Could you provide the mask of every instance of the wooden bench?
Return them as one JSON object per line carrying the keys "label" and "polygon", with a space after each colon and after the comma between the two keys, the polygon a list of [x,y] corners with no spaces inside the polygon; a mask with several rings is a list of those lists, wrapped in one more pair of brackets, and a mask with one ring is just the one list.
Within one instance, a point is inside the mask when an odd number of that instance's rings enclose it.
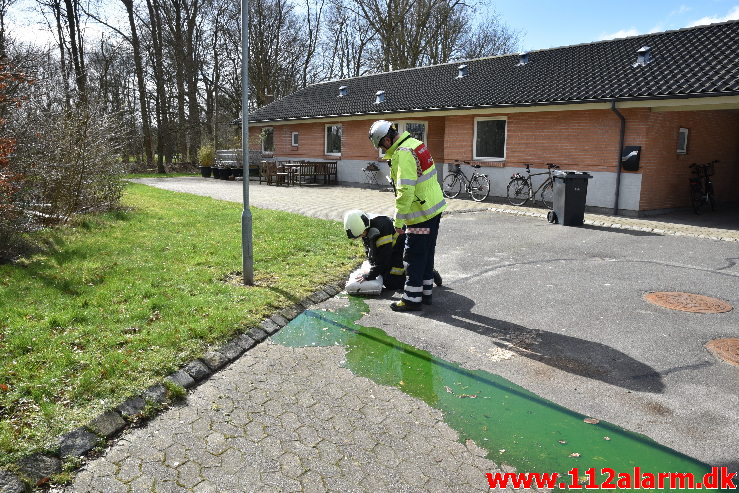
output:
{"label": "wooden bench", "polygon": [[313,161],[302,161],[298,163],[292,163],[288,166],[294,171],[294,181],[298,183],[317,183],[317,179],[321,178],[324,184],[337,183],[337,162]]}

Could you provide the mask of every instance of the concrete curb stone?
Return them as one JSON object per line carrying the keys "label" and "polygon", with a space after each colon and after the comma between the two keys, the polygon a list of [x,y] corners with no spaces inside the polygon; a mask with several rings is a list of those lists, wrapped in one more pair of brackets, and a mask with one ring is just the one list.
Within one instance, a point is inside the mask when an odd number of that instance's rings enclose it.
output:
{"label": "concrete curb stone", "polygon": [[276,324],[273,320],[269,319],[265,319],[260,325],[261,328],[269,334],[271,335],[277,332],[280,328],[280,326]]}
{"label": "concrete curb stone", "polygon": [[207,351],[200,359],[211,369],[209,370],[215,371],[221,368],[227,364],[226,358],[220,353],[216,351]]}
{"label": "concrete curb stone", "polygon": [[182,370],[179,370],[164,378],[164,380],[169,381],[184,388],[190,388],[195,385],[195,381],[189,374]]}
{"label": "concrete curb stone", "polygon": [[[35,484],[44,479],[61,472],[62,470],[62,462],[58,457],[37,453],[20,460],[18,464],[20,471]],[[0,491],[4,491],[1,487]]]}
{"label": "concrete curb stone", "polygon": [[205,363],[198,359],[199,360],[194,360],[187,364],[183,369],[185,371],[197,382],[205,379],[210,376],[212,372]]}
{"label": "concrete curb stone", "polygon": [[116,409],[123,417],[129,421],[134,421],[144,409],[146,404],[145,400],[141,396],[136,396],[128,399],[119,405]]}
{"label": "concrete curb stone", "polygon": [[167,389],[161,384],[155,384],[146,389],[141,395],[141,396],[145,401],[150,402],[157,404],[163,405],[168,402]]}
{"label": "concrete curb stone", "polygon": [[114,411],[108,410],[95,418],[87,425],[90,430],[104,437],[109,437],[115,434],[126,426],[126,423],[120,415]]}
{"label": "concrete curb stone", "polygon": [[[262,328],[256,327],[251,329],[248,335],[253,339],[258,342],[264,341],[269,335]],[[278,323],[279,326],[282,327],[288,323],[288,321],[284,319],[285,318],[278,315],[274,315],[273,318],[278,317],[285,322],[281,324]]]}
{"label": "concrete curb stone", "polygon": [[330,298],[330,294],[329,296],[325,291],[320,290],[315,292],[308,296],[309,300],[310,299],[316,304],[320,303]]}
{"label": "concrete curb stone", "polygon": [[218,351],[230,362],[234,361],[238,358],[244,353],[244,349],[235,341],[230,341],[223,345]]}
{"label": "concrete curb stone", "polygon": [[297,317],[305,308],[301,305],[296,304],[285,309],[279,313],[287,320],[291,320]]}
{"label": "concrete curb stone", "polygon": [[245,334],[241,334],[236,338],[236,342],[246,351],[254,347],[258,343],[254,339]]}
{"label": "concrete curb stone", "polygon": [[[290,321],[278,313],[273,315],[270,318],[273,322],[281,328],[288,324]],[[252,329],[252,332],[254,332],[254,329]]]}
{"label": "concrete curb stone", "polygon": [[81,457],[97,446],[100,439],[98,436],[83,427],[80,427],[62,436],[59,441],[60,447],[60,456],[65,457],[69,456],[76,457]]}
{"label": "concrete curb stone", "polygon": [[23,493],[27,491],[25,483],[20,480],[17,476],[9,471],[5,470],[0,470],[0,493]]}

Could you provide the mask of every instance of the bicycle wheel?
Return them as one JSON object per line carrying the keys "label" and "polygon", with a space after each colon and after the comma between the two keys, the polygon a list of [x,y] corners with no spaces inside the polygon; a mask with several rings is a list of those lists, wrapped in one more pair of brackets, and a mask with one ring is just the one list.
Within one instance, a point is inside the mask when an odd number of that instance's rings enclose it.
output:
{"label": "bicycle wheel", "polygon": [[709,181],[707,188],[707,200],[709,204],[712,211],[716,211],[716,202],[713,190],[713,186]]}
{"label": "bicycle wheel", "polygon": [[695,214],[700,214],[704,205],[705,199],[704,194],[703,196],[702,191],[693,187],[691,188],[690,197],[691,205],[693,209]]}
{"label": "bicycle wheel", "polygon": [[455,198],[461,193],[462,187],[462,179],[456,174],[450,174],[444,179],[442,188],[443,194],[446,198]]}
{"label": "bicycle wheel", "polygon": [[470,183],[470,187],[469,191],[472,199],[478,202],[484,201],[488,197],[490,189],[490,185],[488,177],[484,175],[475,175],[472,179]]}
{"label": "bicycle wheel", "polygon": [[551,210],[553,209],[553,185],[551,181],[550,181],[544,185],[541,191],[541,201],[545,207]]}
{"label": "bicycle wheel", "polygon": [[507,197],[509,202],[513,205],[519,206],[525,204],[529,199],[531,190],[527,180],[520,178],[514,178],[509,183],[507,189]]}

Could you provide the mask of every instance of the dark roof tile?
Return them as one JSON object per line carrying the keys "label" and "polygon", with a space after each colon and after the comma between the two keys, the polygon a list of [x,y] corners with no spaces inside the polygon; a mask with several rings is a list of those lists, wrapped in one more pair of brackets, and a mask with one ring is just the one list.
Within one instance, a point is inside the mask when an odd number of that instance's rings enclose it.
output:
{"label": "dark roof tile", "polygon": [[[331,115],[362,115],[472,107],[491,107],[602,101],[693,95],[699,96],[739,94],[739,20],[723,23],[607,41],[529,52],[529,63],[519,66],[519,54],[506,55],[378,74],[312,85],[255,111],[250,118],[254,122],[327,117]],[[645,65],[637,65],[637,51],[644,46],[650,46],[651,61]],[[468,66],[469,75],[458,79],[458,67],[462,62]],[[378,90],[385,91],[386,101],[375,105],[375,95]],[[348,95],[338,98],[339,86],[348,86]]]}

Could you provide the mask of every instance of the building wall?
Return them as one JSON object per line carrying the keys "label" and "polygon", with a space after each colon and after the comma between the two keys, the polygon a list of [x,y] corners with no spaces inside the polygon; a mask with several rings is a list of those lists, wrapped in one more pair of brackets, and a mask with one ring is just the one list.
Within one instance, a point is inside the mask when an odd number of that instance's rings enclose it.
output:
{"label": "building wall", "polygon": [[[645,210],[655,210],[684,207],[689,206],[689,179],[692,175],[689,166],[693,163],[706,163],[713,160],[719,160],[712,180],[718,202],[736,202],[739,197],[739,111],[720,111],[658,112],[648,113],[644,119],[645,124],[643,130],[647,144],[644,150],[644,156],[650,157],[642,172],[646,192],[642,194],[640,209]],[[687,154],[676,154],[677,145],[678,132],[680,127],[689,128]]]}
{"label": "building wall", "polygon": [[[626,121],[625,146],[641,146],[640,168],[637,172],[621,171],[618,209],[631,212],[669,209],[688,206],[688,164],[718,159],[714,181],[719,202],[736,201],[739,197],[736,191],[739,187],[739,111],[654,112],[647,108],[620,110]],[[504,161],[475,161],[491,179],[491,196],[505,197],[507,184],[513,172],[520,171],[525,162],[544,172],[546,163],[556,163],[564,170],[587,171],[593,175],[588,186],[587,205],[611,210],[614,206],[618,167],[620,121],[615,112],[608,110],[525,112],[503,114],[507,119],[506,154]],[[281,159],[339,159],[339,181],[362,183],[366,179],[362,169],[369,161],[378,161],[378,154],[367,138],[368,129],[375,118],[342,122],[342,154],[340,158],[324,154],[324,136],[326,121],[301,124],[275,125],[275,156]],[[475,115],[419,118],[428,123],[427,144],[437,164],[457,160],[473,161]],[[676,153],[678,130],[681,126],[689,129],[688,153],[684,156]],[[296,148],[291,145],[291,132],[300,132],[300,145]],[[382,177],[387,172],[386,165],[381,165]],[[543,177],[534,178],[535,187]],[[448,170],[440,166],[443,175]]]}

